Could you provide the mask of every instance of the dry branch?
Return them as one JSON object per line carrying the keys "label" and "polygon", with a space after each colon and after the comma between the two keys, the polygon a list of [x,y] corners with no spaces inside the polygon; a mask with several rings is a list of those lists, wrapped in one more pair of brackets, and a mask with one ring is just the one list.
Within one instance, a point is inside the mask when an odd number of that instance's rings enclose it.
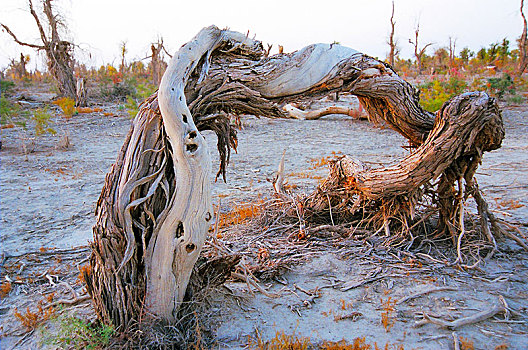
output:
{"label": "dry branch", "polygon": [[427,289],[423,291],[417,292],[402,298],[397,301],[396,304],[397,305],[401,304],[409,300],[428,294],[435,292],[442,291],[451,291],[456,290],[456,288],[447,286],[443,286],[445,287],[435,287]]}
{"label": "dry branch", "polygon": [[334,114],[341,114],[353,117],[354,118],[358,118],[360,117],[359,113],[356,109],[348,107],[340,106],[332,106],[324,107],[319,109],[306,111],[299,109],[290,104],[286,104],[283,109],[289,116],[295,119],[308,120],[313,120],[318,119],[324,116]]}
{"label": "dry branch", "polygon": [[492,317],[500,313],[508,313],[508,307],[504,298],[500,295],[499,304],[494,305],[492,308],[474,314],[470,316],[460,318],[453,321],[446,321],[442,319],[435,317],[430,316],[423,312],[424,320],[416,323],[416,326],[420,326],[426,323],[432,323],[440,326],[446,328],[453,330],[462,326],[477,323]]}

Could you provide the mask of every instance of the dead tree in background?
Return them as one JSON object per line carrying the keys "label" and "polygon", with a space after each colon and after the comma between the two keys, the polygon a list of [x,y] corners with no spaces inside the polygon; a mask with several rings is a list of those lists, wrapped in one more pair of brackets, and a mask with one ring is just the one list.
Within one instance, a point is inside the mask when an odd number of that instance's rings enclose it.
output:
{"label": "dead tree in background", "polygon": [[517,72],[519,76],[525,71],[528,64],[528,49],[527,26],[527,21],[525,15],[523,11],[524,4],[524,0],[521,0],[520,10],[521,16],[523,20],[523,29],[522,34],[518,41],[519,51],[519,64]]}
{"label": "dead tree in background", "polygon": [[150,314],[169,322],[175,320],[184,295],[194,262],[200,253],[212,215],[209,178],[210,160],[200,130],[213,130],[218,137],[217,145],[221,160],[218,175],[224,175],[231,149],[237,146],[237,136],[229,115],[251,115],[286,118],[284,105],[323,97],[335,92],[348,92],[357,96],[372,120],[385,123],[409,140],[416,150],[395,166],[371,170],[359,162],[344,158],[335,161],[327,180],[302,201],[308,221],[326,220],[332,210],[337,221],[358,217],[368,220],[364,225],[384,228],[388,235],[410,234],[409,227],[418,220],[417,207],[426,193],[431,196],[439,218],[438,234],[458,241],[464,234],[464,204],[469,195],[475,198],[482,214],[481,229],[494,237],[496,225],[476,184],[474,174],[484,152],[500,147],[504,134],[501,116],[495,100],[484,93],[469,93],[456,97],[444,105],[436,116],[419,106],[419,91],[399,77],[389,65],[352,49],[334,44],[315,44],[293,53],[265,57],[266,52],[261,43],[241,34],[211,26],[202,30],[175,54],[164,75],[158,92],[143,103],[118,157],[106,179],[104,188],[97,204],[90,272],[84,275],[98,315],[104,321],[122,329]]}
{"label": "dead tree in background", "polygon": [[126,47],[126,41],[121,41],[119,49],[120,47],[121,63],[119,69],[120,73],[124,73],[127,67],[126,68],[125,60],[125,56],[128,51]]}
{"label": "dead tree in background", "polygon": [[418,40],[419,36],[419,24],[418,22],[415,31],[415,38],[413,42],[412,39],[409,39],[409,43],[411,43],[414,47],[414,53],[416,60],[418,70],[418,74],[421,74],[422,70],[422,58],[425,53],[426,49],[433,43],[428,43],[420,49],[419,48],[419,44]]}
{"label": "dead tree in background", "polygon": [[22,52],[20,55],[20,59],[18,62],[13,59],[10,60],[10,66],[12,70],[14,70],[15,73],[18,78],[21,79],[27,76],[27,72],[26,65],[29,61],[29,56],[25,56]]}
{"label": "dead tree in background", "polygon": [[392,11],[390,20],[391,26],[391,32],[389,36],[389,40],[388,43],[390,48],[389,57],[389,63],[393,68],[394,66],[394,62],[395,56],[399,55],[399,51],[397,47],[397,42],[395,42],[394,37],[395,26],[394,15],[394,1],[392,1]]}
{"label": "dead tree in background", "polygon": [[152,84],[158,86],[160,82],[167,65],[163,59],[162,54],[164,51],[169,57],[173,57],[167,53],[163,43],[163,37],[155,43],[151,43],[151,55],[149,56],[151,59],[150,68],[152,79]]}
{"label": "dead tree in background", "polygon": [[449,37],[449,68],[453,69],[455,65],[456,51],[456,43],[457,39],[455,38]]}
{"label": "dead tree in background", "polygon": [[[30,12],[34,19],[38,28],[42,44],[32,44],[20,41],[7,25],[1,24],[3,28],[14,40],[17,44],[33,48],[39,51],[43,51],[46,53],[48,69],[57,82],[60,94],[75,100],[77,95],[76,86],[73,69],[73,44],[66,40],[62,40],[59,34],[59,26],[63,25],[58,16],[53,11],[51,0],[43,0],[42,3],[45,20],[41,19],[35,10],[32,0],[28,1]],[[43,24],[47,24],[46,28]]]}

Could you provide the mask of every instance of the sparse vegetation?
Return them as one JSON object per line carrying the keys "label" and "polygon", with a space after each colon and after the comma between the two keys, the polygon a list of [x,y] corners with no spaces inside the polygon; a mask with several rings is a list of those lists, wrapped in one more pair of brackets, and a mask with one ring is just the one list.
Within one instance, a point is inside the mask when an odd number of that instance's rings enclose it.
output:
{"label": "sparse vegetation", "polygon": [[70,349],[104,349],[108,346],[112,336],[114,335],[115,331],[113,327],[96,322],[92,323],[82,319],[72,316],[67,317],[59,317],[60,329],[56,334],[50,335],[46,341],[48,344]]}
{"label": "sparse vegetation", "polygon": [[53,104],[59,106],[63,113],[63,116],[67,119],[69,119],[76,113],[75,102],[72,98],[67,97],[63,97],[53,102]]}
{"label": "sparse vegetation", "polygon": [[454,96],[466,91],[467,87],[467,83],[461,79],[456,77],[452,77],[447,80],[441,79],[435,79],[419,86],[421,92],[420,99],[421,104],[428,112],[436,112],[447,101]]}
{"label": "sparse vegetation", "polygon": [[51,307],[45,309],[42,305],[42,301],[39,301],[37,304],[36,310],[32,310],[28,306],[25,311],[20,312],[16,307],[14,310],[14,315],[20,322],[28,331],[35,329],[39,325],[45,321],[46,321],[55,313],[55,309]]}
{"label": "sparse vegetation", "polygon": [[383,310],[381,314],[381,323],[383,326],[386,332],[389,332],[390,330],[394,325],[393,313],[395,312],[395,300],[394,302],[390,296],[385,301],[381,300]]}
{"label": "sparse vegetation", "polygon": [[40,107],[33,110],[24,109],[16,103],[12,102],[5,97],[0,97],[0,117],[2,129],[12,128],[16,126],[20,127],[24,130],[28,130],[28,126],[32,126],[34,128],[35,136],[40,136],[46,133],[55,134],[56,130],[51,126],[53,122],[53,115],[47,107]]}

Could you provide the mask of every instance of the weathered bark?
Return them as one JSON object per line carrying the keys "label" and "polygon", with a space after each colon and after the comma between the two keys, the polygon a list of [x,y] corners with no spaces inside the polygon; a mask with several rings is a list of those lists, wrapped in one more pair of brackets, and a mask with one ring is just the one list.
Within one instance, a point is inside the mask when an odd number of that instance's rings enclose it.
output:
{"label": "weathered bark", "polygon": [[457,214],[460,208],[460,203],[467,198],[467,192],[457,193],[454,185],[459,181],[464,181],[467,188],[473,185],[475,171],[482,158],[483,152],[499,148],[504,137],[504,130],[501,116],[496,100],[483,93],[464,93],[446,103],[438,113],[434,127],[425,142],[411,154],[392,166],[370,170],[360,162],[345,156],[332,163],[330,175],[306,201],[305,207],[317,213],[327,210],[331,204],[333,212],[348,218],[362,218],[382,227],[389,221],[410,223],[414,217],[415,205],[424,197],[424,186],[428,185],[432,188],[431,182],[440,179],[434,199],[440,215],[438,231],[456,237],[460,229]]}
{"label": "weathered bark", "polygon": [[106,180],[105,186],[97,206],[97,223],[94,228],[94,241],[91,262],[91,273],[86,276],[89,292],[94,300],[96,311],[103,320],[120,328],[128,326],[142,316],[142,310],[166,321],[175,321],[176,315],[184,296],[191,272],[207,235],[208,222],[212,219],[211,197],[209,180],[210,162],[204,139],[196,127],[186,103],[184,91],[187,80],[202,56],[214,48],[218,38],[218,32],[205,30],[179,50],[163,77],[157,96],[153,96],[143,104],[118,158]]}
{"label": "weathered bark", "polygon": [[76,85],[76,95],[75,102],[76,106],[78,106],[82,107],[87,106],[87,93],[86,80],[83,78],[77,78]]}
{"label": "weathered bark", "polygon": [[[317,44],[309,46],[297,52],[266,57],[262,44],[242,34],[211,27],[202,30],[195,38],[180,49],[173,58],[163,78],[158,92],[143,103],[118,158],[107,178],[98,203],[90,274],[86,276],[89,292],[94,300],[97,313],[103,320],[121,328],[140,321],[144,314],[152,314],[167,321],[174,321],[185,291],[190,274],[205,238],[208,222],[212,218],[208,173],[210,164],[203,139],[198,130],[213,130],[217,135],[221,161],[218,175],[224,175],[231,149],[236,147],[237,138],[232,116],[247,114],[270,117],[288,117],[282,108],[287,103],[299,102],[343,91],[356,94],[372,120],[385,123],[406,137],[418,150],[395,167],[371,170],[343,159],[335,169],[345,175],[346,187],[341,188],[343,178],[331,174],[327,184],[336,179],[337,190],[320,188],[312,199],[311,209],[325,214],[326,207],[318,202],[317,195],[322,193],[334,206],[354,196],[359,197],[358,205],[366,205],[377,211],[389,200],[404,207],[400,212],[410,212],[427,182],[454,169],[471,179],[482,151],[500,146],[502,121],[493,100],[480,93],[463,95],[442,109],[435,124],[435,116],[419,106],[419,92],[395,73],[390,66],[352,49],[336,45]],[[462,173],[455,167],[461,164],[469,164]]]}
{"label": "weathered bark", "polygon": [[170,57],[165,49],[162,37],[158,42],[151,44],[151,57],[150,55],[151,60],[150,67],[152,82],[155,85],[159,85],[160,82],[167,65],[162,58],[162,52],[164,52]]}

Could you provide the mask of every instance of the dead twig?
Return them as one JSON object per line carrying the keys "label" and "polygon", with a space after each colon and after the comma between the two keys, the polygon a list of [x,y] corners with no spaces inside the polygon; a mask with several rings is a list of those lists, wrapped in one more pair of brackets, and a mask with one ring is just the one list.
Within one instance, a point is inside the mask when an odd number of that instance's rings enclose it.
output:
{"label": "dead twig", "polygon": [[443,286],[445,287],[434,287],[423,291],[417,292],[407,296],[400,299],[396,302],[396,305],[399,305],[409,300],[414,299],[421,296],[435,292],[442,291],[452,291],[457,290],[456,288],[447,286]]}
{"label": "dead twig", "polygon": [[276,193],[279,194],[283,195],[285,194],[284,185],[284,177],[285,161],[285,157],[286,149],[284,149],[279,165],[278,170],[274,179],[273,183],[273,187]]}
{"label": "dead twig", "polygon": [[255,288],[264,295],[271,298],[275,298],[280,297],[280,295],[275,293],[271,293],[267,291],[263,288],[257,283],[256,279],[242,261],[239,265],[242,269],[244,273],[243,275],[238,273],[232,272],[232,276],[236,278],[240,279],[246,282],[251,293],[253,293],[251,287],[252,286]]}
{"label": "dead twig", "polygon": [[350,319],[354,322],[360,317],[364,315],[363,314],[359,312],[355,311],[354,312],[344,315],[337,315],[334,317],[334,321],[337,322],[341,320]]}
{"label": "dead twig", "polygon": [[423,315],[424,319],[415,323],[415,327],[420,326],[427,323],[432,323],[440,326],[446,328],[453,330],[462,326],[477,323],[492,317],[500,313],[508,314],[508,306],[505,300],[502,296],[499,296],[500,304],[494,306],[488,310],[485,310],[477,313],[470,316],[460,318],[453,321],[447,321],[440,318],[435,317],[427,315],[424,311]]}
{"label": "dead twig", "polygon": [[47,306],[50,307],[54,307],[60,305],[75,305],[79,303],[83,302],[90,299],[90,297],[87,293],[86,295],[82,296],[72,299],[61,299],[54,302]]}
{"label": "dead twig", "polygon": [[458,336],[456,333],[457,332],[452,332],[452,336],[454,344],[454,350],[460,350],[460,344]]}

